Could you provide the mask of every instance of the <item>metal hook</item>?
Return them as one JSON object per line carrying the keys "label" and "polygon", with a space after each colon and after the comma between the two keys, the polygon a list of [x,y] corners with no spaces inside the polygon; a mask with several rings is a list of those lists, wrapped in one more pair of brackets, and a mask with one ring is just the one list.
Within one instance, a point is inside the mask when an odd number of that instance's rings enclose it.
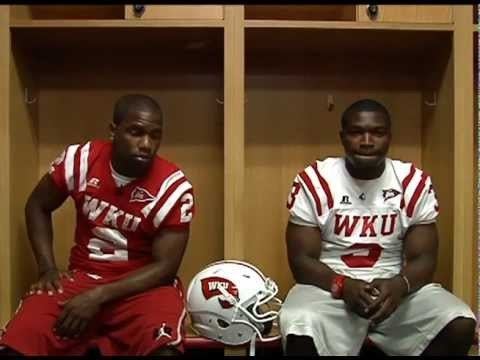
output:
{"label": "metal hook", "polygon": [[29,104],[33,104],[33,103],[37,102],[37,98],[35,97],[34,97],[31,99],[29,99],[28,88],[25,88],[24,95],[24,99],[25,103]]}
{"label": "metal hook", "polygon": [[332,111],[334,107],[335,106],[334,101],[333,95],[329,95],[331,94],[327,95],[327,107],[328,111]]}
{"label": "metal hook", "polygon": [[436,106],[437,104],[437,96],[436,92],[433,92],[433,99],[432,101],[426,100],[424,100],[424,103],[429,106]]}

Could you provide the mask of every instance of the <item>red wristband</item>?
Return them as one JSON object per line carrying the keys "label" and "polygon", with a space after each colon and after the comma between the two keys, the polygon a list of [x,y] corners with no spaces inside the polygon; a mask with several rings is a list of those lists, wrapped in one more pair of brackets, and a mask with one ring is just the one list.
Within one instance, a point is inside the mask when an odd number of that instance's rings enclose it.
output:
{"label": "red wristband", "polygon": [[332,280],[331,289],[331,293],[333,298],[339,299],[343,298],[344,283],[346,279],[347,278],[343,275],[336,275]]}

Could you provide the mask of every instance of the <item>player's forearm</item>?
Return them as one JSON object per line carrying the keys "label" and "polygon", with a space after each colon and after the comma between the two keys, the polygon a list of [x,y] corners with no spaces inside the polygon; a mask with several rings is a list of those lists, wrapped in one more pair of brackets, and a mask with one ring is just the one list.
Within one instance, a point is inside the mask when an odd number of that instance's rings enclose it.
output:
{"label": "player's forearm", "polygon": [[28,237],[37,263],[39,274],[46,272],[48,270],[57,268],[54,257],[53,246],[53,236],[51,212],[43,209],[35,200],[29,199],[25,208],[25,215]]}
{"label": "player's forearm", "polygon": [[160,262],[156,262],[145,266],[133,272],[126,277],[122,279],[99,287],[94,290],[99,298],[101,303],[105,303],[111,301],[140,293],[159,286],[171,284],[175,276],[165,263]]}
{"label": "player's forearm", "polygon": [[291,266],[294,277],[297,283],[307,284],[316,286],[328,291],[330,291],[333,278],[337,274],[329,267],[324,263],[306,255],[299,255],[291,261]]}
{"label": "player's forearm", "polygon": [[433,282],[433,278],[436,266],[436,256],[431,254],[423,254],[407,260],[405,265],[402,270],[402,274],[406,277],[410,287],[410,292],[415,291],[427,284]]}

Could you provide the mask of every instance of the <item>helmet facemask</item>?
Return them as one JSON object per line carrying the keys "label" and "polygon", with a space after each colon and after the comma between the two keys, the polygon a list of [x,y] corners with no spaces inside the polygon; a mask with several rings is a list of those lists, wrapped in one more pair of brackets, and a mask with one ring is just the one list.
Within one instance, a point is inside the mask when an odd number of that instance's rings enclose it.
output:
{"label": "helmet facemask", "polygon": [[[278,288],[273,280],[267,278],[265,282],[265,290],[261,290],[253,296],[241,303],[232,295],[223,288],[218,288],[222,294],[224,299],[234,306],[233,318],[228,322],[229,326],[236,324],[244,324],[253,330],[262,342],[277,340],[280,336],[268,337],[263,336],[268,334],[278,316],[279,311],[272,309],[272,305],[280,307],[282,301],[274,296],[278,293]],[[271,302],[274,304],[269,304]]]}

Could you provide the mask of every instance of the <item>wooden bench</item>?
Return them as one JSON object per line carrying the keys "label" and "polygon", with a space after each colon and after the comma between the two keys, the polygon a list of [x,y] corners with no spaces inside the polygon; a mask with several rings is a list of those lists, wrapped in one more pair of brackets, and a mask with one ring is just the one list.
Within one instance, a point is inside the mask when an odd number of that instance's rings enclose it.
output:
{"label": "wooden bench", "polygon": [[[238,346],[229,346],[217,341],[197,336],[187,336],[185,339],[185,354],[204,353],[204,352],[231,355],[248,355],[249,349],[249,344]],[[268,351],[278,353],[282,352],[281,344],[280,340],[264,343],[257,340],[256,347],[256,353]]]}
{"label": "wooden bench", "polygon": [[[186,334],[184,342],[185,350],[185,354],[191,354],[205,352],[209,352],[228,355],[249,355],[249,343],[237,346],[229,346],[215,340],[213,340],[200,336],[193,331],[188,316],[186,317],[185,324]],[[256,344],[256,355],[266,351],[280,354],[282,352],[281,341],[280,339],[268,342],[263,342],[257,339]],[[273,333],[268,336],[274,336]]]}
{"label": "wooden bench", "polygon": [[[199,336],[192,331],[190,324],[186,324],[187,331],[185,341],[185,354],[192,353],[214,352],[220,354],[223,352],[226,355],[248,355],[249,344],[234,347],[225,345],[217,341],[209,339]],[[262,342],[257,339],[256,346],[256,354],[259,355],[266,353],[281,355],[282,353],[281,339],[269,342]],[[376,355],[385,355],[381,350],[376,347],[374,343],[367,338],[364,343],[360,352],[360,356],[370,357]],[[478,328],[477,328],[470,355],[478,355]]]}

